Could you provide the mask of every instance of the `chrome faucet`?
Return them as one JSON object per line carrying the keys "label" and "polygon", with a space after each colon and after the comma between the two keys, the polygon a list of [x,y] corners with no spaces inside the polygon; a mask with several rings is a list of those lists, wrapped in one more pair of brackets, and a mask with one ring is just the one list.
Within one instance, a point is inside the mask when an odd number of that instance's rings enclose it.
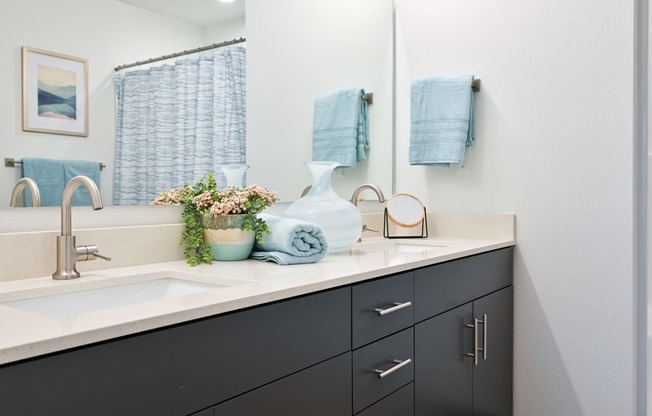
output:
{"label": "chrome faucet", "polygon": [[69,181],[64,190],[62,199],[61,212],[61,235],[56,237],[57,253],[57,268],[55,272],[52,276],[54,280],[63,280],[79,278],[80,274],[76,269],[76,262],[92,260],[99,258],[109,261],[112,259],[99,254],[97,246],[93,245],[88,245],[76,246],[75,236],[72,235],[71,216],[71,212],[72,198],[75,191],[80,185],[84,185],[87,189],[90,195],[93,210],[99,210],[103,208],[103,203],[97,186],[93,180],[86,176],[76,176]]}
{"label": "chrome faucet", "polygon": [[25,189],[29,189],[31,195],[33,207],[41,207],[41,201],[39,189],[36,183],[33,179],[26,177],[19,179],[12,192],[10,204],[10,207],[18,207],[20,203],[21,197]]}
{"label": "chrome faucet", "polygon": [[[357,204],[359,196],[364,190],[369,189],[375,192],[378,198],[378,202],[381,203],[387,202],[382,191],[379,187],[373,184],[369,183],[365,183],[356,188],[353,193],[351,200],[352,204],[357,207]],[[362,229],[363,233],[365,231],[379,232],[380,231],[370,228],[365,224],[363,224]],[[361,239],[357,240],[361,242]]]}
{"label": "chrome faucet", "polygon": [[373,190],[377,194],[379,203],[383,203],[386,201],[383,193],[379,187],[375,185],[370,183],[365,184],[361,185],[357,188],[354,191],[351,199],[351,203],[357,207],[358,198],[361,192],[367,189]]}

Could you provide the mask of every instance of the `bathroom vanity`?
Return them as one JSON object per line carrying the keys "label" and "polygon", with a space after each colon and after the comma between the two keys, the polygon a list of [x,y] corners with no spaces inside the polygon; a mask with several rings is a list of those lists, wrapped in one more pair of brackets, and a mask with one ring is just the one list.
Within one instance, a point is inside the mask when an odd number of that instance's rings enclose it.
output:
{"label": "bathroom vanity", "polygon": [[[496,239],[489,241],[452,241],[427,251],[397,249],[371,248],[330,257],[314,265],[284,267],[253,261],[219,264],[221,276],[267,272],[254,282],[228,289],[218,302],[200,294],[193,301],[203,306],[191,310],[177,299],[166,303],[172,309],[135,320],[108,324],[110,313],[98,315],[104,330],[57,329],[70,332],[63,345],[56,347],[52,339],[33,339],[34,353],[29,353],[29,343],[19,347],[21,359],[10,359],[7,344],[1,344],[5,357],[0,368],[0,414],[15,415],[55,414],[78,415],[364,415],[512,415],[512,240]],[[74,320],[47,318],[55,325],[76,325]],[[0,318],[8,317],[7,307],[0,307]],[[27,313],[14,315],[27,319]],[[124,319],[116,312],[115,320]]]}

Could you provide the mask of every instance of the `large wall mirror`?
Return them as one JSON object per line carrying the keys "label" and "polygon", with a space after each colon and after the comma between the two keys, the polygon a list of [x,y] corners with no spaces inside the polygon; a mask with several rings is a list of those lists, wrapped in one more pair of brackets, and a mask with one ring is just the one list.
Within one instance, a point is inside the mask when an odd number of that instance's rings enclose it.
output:
{"label": "large wall mirror", "polygon": [[[63,3],[46,0],[24,0],[6,5],[0,18],[3,35],[0,39],[2,61],[0,83],[5,94],[1,101],[2,158],[42,157],[46,158],[95,160],[107,166],[101,173],[101,189],[105,204],[110,205],[112,196],[115,121],[113,80],[114,66],[176,52],[243,36],[247,37],[247,140],[248,183],[256,183],[278,191],[283,202],[292,202],[310,182],[309,172],[302,162],[311,159],[312,114],[314,98],[319,94],[346,87],[360,87],[374,94],[374,102],[370,107],[370,125],[371,147],[367,160],[333,175],[333,185],[340,195],[348,198],[357,185],[372,181],[387,193],[392,192],[392,69],[393,65],[392,0],[249,0],[221,5],[232,13],[225,20],[211,19],[191,22],[189,17],[175,12],[201,7],[202,2],[214,4],[217,0],[67,0]],[[89,60],[89,137],[78,137],[21,131],[21,77],[20,50],[23,45],[84,58]],[[0,208],[8,208],[12,187],[20,177],[20,168],[0,167]],[[214,12],[201,12],[206,17]],[[155,6],[159,11],[148,10]]]}

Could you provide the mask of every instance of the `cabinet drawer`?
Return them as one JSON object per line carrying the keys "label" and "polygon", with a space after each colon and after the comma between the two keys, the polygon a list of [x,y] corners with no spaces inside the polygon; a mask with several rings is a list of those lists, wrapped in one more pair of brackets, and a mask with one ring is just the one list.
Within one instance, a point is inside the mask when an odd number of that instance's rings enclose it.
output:
{"label": "cabinet drawer", "polygon": [[353,412],[356,413],[379,400],[412,381],[414,377],[414,359],[413,351],[414,331],[412,327],[359,349],[353,352]]}
{"label": "cabinet drawer", "polygon": [[512,247],[506,248],[432,266],[415,271],[415,320],[418,322],[446,311],[512,284],[513,258],[513,252]]}
{"label": "cabinet drawer", "polygon": [[351,345],[350,288],[342,288],[207,319],[66,352],[0,368],[0,383],[3,387],[0,414],[13,416],[45,414],[86,415],[141,415],[174,416],[190,414],[348,351]]}
{"label": "cabinet drawer", "polygon": [[414,416],[414,382],[412,382],[361,412],[356,416]]}
{"label": "cabinet drawer", "polygon": [[414,272],[409,272],[356,285],[352,288],[352,305],[353,345],[354,349],[401,330],[413,325],[414,321]]}
{"label": "cabinet drawer", "polygon": [[210,415],[221,416],[245,416],[270,414],[288,416],[329,416],[350,414],[351,404],[351,353],[349,352],[260,388],[216,406]]}

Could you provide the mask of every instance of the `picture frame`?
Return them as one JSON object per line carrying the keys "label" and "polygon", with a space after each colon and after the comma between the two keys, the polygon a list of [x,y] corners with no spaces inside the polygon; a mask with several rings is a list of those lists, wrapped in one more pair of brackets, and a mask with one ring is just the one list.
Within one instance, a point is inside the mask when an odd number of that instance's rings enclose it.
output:
{"label": "picture frame", "polygon": [[85,59],[29,47],[22,46],[23,130],[46,133],[88,137],[88,61]]}

